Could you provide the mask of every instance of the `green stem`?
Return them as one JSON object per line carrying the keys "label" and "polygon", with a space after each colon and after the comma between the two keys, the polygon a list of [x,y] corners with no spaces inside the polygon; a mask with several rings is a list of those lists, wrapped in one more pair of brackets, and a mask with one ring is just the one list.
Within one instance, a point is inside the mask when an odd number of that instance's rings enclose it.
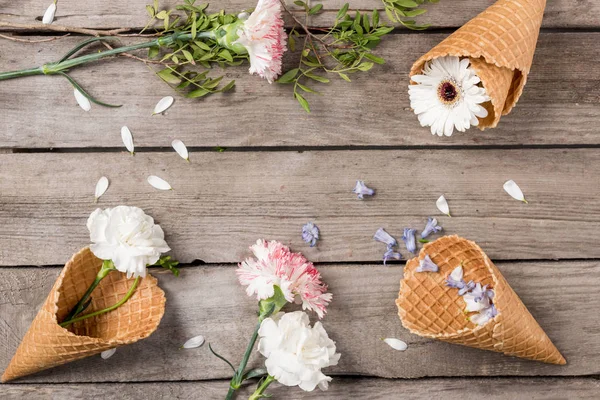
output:
{"label": "green stem", "polygon": [[247,347],[244,355],[242,360],[235,373],[231,380],[229,390],[226,397],[226,400],[230,400],[233,399],[234,392],[239,389],[243,380],[243,374],[248,362],[258,337],[258,332],[260,328],[263,318],[259,317],[259,321],[256,326],[250,341]]}
{"label": "green stem", "polygon": [[264,397],[264,392],[267,388],[275,379],[273,376],[269,375],[263,380],[262,380],[255,392],[250,396],[248,400],[256,400],[260,399]]}
{"label": "green stem", "polygon": [[73,323],[89,318],[109,312],[119,307],[125,303],[133,294],[141,278],[138,276],[133,283],[133,284],[123,299],[122,299],[114,305],[101,310],[65,321],[60,324],[61,327],[66,327]]}
{"label": "green stem", "polygon": [[76,316],[83,311],[84,306],[88,301],[93,291],[97,287],[101,280],[105,278],[111,271],[116,270],[111,260],[104,260],[101,268],[97,274],[96,278],[79,301],[73,308],[64,320],[65,321],[71,320]]}
{"label": "green stem", "polygon": [[3,80],[35,75],[49,75],[56,74],[67,69],[94,61],[104,58],[141,49],[159,46],[168,46],[179,40],[182,41],[190,41],[194,39],[205,38],[216,39],[215,32],[209,32],[201,32],[192,37],[191,33],[175,33],[150,41],[127,46],[118,47],[113,49],[86,55],[58,62],[48,63],[40,67],[0,73],[0,80]]}

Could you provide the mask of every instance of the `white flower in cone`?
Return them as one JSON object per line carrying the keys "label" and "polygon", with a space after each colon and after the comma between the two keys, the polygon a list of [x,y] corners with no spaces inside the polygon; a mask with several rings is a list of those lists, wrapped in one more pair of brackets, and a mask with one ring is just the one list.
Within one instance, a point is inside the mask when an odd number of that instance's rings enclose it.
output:
{"label": "white flower in cone", "polygon": [[484,118],[489,114],[481,104],[490,100],[483,87],[479,86],[480,79],[469,66],[470,62],[468,58],[461,60],[457,57],[447,56],[437,58],[425,64],[422,75],[415,75],[411,78],[417,85],[409,85],[409,94],[411,106],[418,118],[421,125],[431,127],[431,134],[451,136],[454,130],[462,132],[471,127],[479,124],[478,118]]}
{"label": "white flower in cone", "polygon": [[161,254],[170,250],[164,238],[164,233],[161,227],[154,223],[153,218],[145,214],[143,210],[137,207],[119,206],[114,208],[105,210],[97,209],[91,214],[87,222],[91,242],[90,249],[96,257],[105,260],[112,260],[117,270],[127,274],[127,277],[145,277],[147,265],[152,265],[158,261]]}
{"label": "white flower in cone", "polygon": [[[282,57],[286,49],[286,41],[287,37],[283,28],[284,22],[281,13],[281,5],[279,0],[259,0],[253,13],[248,16],[243,22],[237,31],[238,39],[232,44],[237,45],[242,45],[247,51],[250,58],[250,74],[257,74],[271,83],[282,73]],[[243,17],[246,15],[239,15]]]}
{"label": "white flower in cone", "polygon": [[258,347],[261,354],[268,358],[265,363],[269,375],[273,376],[279,383],[288,386],[297,386],[306,391],[313,391],[317,386],[322,390],[326,390],[332,378],[322,374],[321,369],[330,366],[337,365],[340,355],[336,350],[335,342],[329,338],[327,333],[320,322],[316,322],[311,328],[308,316],[303,310],[290,313],[279,313],[272,318],[268,318],[263,321],[259,330],[260,341]]}

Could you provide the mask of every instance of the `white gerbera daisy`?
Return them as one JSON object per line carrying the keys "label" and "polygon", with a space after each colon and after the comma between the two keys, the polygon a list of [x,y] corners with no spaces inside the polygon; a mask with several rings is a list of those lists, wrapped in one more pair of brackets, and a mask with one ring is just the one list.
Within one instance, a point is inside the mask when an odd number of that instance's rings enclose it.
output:
{"label": "white gerbera daisy", "polygon": [[478,118],[484,118],[489,114],[481,104],[491,100],[483,87],[479,86],[480,79],[473,70],[469,68],[470,62],[468,58],[462,59],[450,56],[433,59],[425,64],[422,75],[415,75],[411,78],[417,85],[409,85],[409,94],[411,106],[418,118],[421,126],[430,126],[432,134],[451,136],[455,128],[461,132],[479,124]]}

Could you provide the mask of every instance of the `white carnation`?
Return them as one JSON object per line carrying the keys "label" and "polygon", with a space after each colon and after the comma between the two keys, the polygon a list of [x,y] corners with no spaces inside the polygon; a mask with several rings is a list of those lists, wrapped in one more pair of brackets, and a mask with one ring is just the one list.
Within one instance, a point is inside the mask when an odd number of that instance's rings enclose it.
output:
{"label": "white carnation", "polygon": [[137,207],[119,206],[114,208],[105,210],[97,209],[91,214],[87,222],[87,226],[90,233],[91,244],[90,248],[96,257],[105,260],[112,260],[117,270],[126,273],[128,277],[146,277],[146,267],[155,263],[159,260],[161,254],[170,250],[164,238],[164,233],[160,226],[154,223],[153,218],[145,214],[143,210]]}
{"label": "white carnation", "polygon": [[317,386],[322,390],[327,390],[328,382],[333,379],[321,373],[321,369],[330,366],[337,365],[340,355],[336,350],[335,342],[328,337],[327,333],[320,322],[315,323],[314,327],[310,326],[308,315],[303,310],[290,313],[279,313],[273,317],[265,319],[262,323],[259,332],[260,340],[258,349],[267,359],[265,363],[268,373],[280,383],[287,386],[297,386],[306,391],[313,391]]}

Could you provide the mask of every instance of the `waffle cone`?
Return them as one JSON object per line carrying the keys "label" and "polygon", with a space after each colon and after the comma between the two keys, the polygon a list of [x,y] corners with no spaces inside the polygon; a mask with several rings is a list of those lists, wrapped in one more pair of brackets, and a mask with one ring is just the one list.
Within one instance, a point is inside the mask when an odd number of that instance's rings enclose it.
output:
{"label": "waffle cone", "polygon": [[[456,236],[445,236],[424,246],[419,255],[407,262],[401,283],[399,296],[396,301],[403,326],[413,333],[426,337],[485,350],[500,352],[508,355],[555,364],[566,364],[565,360],[497,268],[476,243]],[[466,305],[462,297],[458,295],[458,290],[445,285],[445,278],[462,262],[465,282],[472,280],[493,289],[495,294],[493,302],[498,312],[497,316],[481,326],[470,322],[464,312]],[[414,271],[426,254],[439,266],[439,273]]]}
{"label": "waffle cone", "polygon": [[491,102],[484,105],[488,111],[488,117],[479,121],[479,129],[496,127],[502,115],[508,114],[516,104],[522,92],[530,70],[546,3],[546,0],[498,0],[496,3],[468,22],[415,62],[411,69],[410,76],[421,74],[424,64],[433,59],[445,56],[469,57],[472,65],[491,99]]}
{"label": "waffle cone", "polygon": [[[2,382],[8,381],[93,355],[118,346],[133,343],[148,336],[155,331],[164,313],[165,301],[164,293],[157,285],[157,280],[149,275],[142,279],[133,296],[120,307],[110,312],[75,323],[66,328],[59,327],[58,322],[65,318],[94,280],[102,264],[101,260],[95,257],[87,247],[73,256],[63,269],[55,283],[42,308],[38,313],[1,378]],[[104,278],[92,294],[92,301],[85,314],[111,306],[123,298],[133,283],[133,279],[127,279],[123,273],[111,272]]]}

